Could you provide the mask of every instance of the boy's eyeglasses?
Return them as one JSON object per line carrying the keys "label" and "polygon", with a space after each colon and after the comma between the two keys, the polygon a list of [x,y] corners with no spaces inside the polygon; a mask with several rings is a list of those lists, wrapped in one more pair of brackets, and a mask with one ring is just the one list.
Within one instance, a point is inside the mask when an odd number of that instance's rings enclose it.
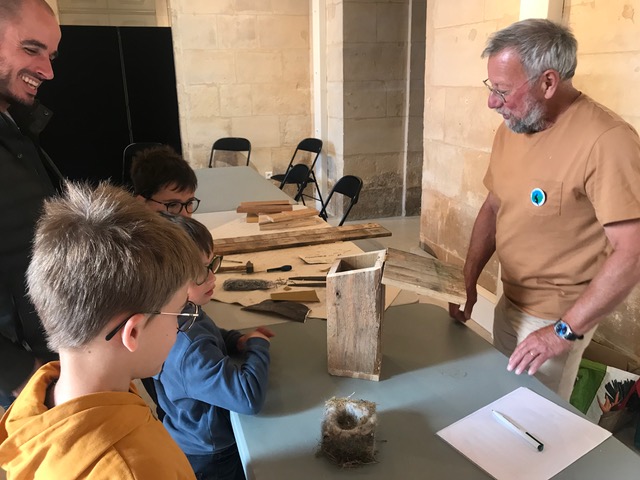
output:
{"label": "boy's eyeglasses", "polygon": [[198,198],[194,197],[190,199],[185,202],[171,201],[173,202],[164,202],[158,201],[152,198],[148,197],[147,200],[163,205],[166,209],[166,211],[172,214],[180,214],[184,208],[187,213],[192,214],[198,209],[200,201]]}
{"label": "boy's eyeglasses", "polygon": [[214,274],[217,273],[221,266],[222,261],[224,256],[215,255],[209,264],[205,265],[205,270],[203,278],[196,278],[196,285],[202,285],[206,281],[208,277],[210,272]]}
{"label": "boy's eyeglasses", "polygon": [[[194,313],[184,312],[178,313],[155,311],[146,314],[151,315],[169,315],[178,317],[185,317],[189,320],[181,324],[178,321],[177,332],[185,332],[191,329],[196,320],[200,315],[201,311],[201,307],[188,300],[184,306]],[[130,316],[125,319],[105,336],[105,341],[110,341],[116,334],[119,330],[123,328],[126,323],[131,317]]]}

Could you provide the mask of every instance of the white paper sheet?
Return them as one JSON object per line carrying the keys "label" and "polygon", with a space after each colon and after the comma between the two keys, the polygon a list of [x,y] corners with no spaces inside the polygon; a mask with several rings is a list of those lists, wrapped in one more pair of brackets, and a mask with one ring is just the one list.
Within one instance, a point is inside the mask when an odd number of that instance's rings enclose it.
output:
{"label": "white paper sheet", "polygon": [[[438,435],[495,478],[499,480],[539,480],[551,478],[608,438],[612,433],[576,415],[524,387],[520,387],[516,390],[447,427],[439,431]],[[539,452],[521,438],[501,424],[492,414],[493,409],[509,417],[533,435],[544,444],[544,450]]]}

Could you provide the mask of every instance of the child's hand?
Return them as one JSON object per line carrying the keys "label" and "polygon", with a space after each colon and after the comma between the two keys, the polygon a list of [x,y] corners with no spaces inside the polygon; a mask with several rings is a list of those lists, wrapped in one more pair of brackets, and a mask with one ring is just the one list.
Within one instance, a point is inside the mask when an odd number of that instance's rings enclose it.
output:
{"label": "child's hand", "polygon": [[249,333],[242,336],[238,339],[237,346],[238,351],[244,351],[246,342],[250,338],[262,338],[268,341],[270,341],[269,339],[274,336],[274,333],[269,329],[265,327],[259,327],[254,331]]}
{"label": "child's hand", "polygon": [[257,326],[256,332],[259,332],[265,336],[269,338],[273,337],[276,335],[271,330],[266,327],[262,326],[258,327]]}

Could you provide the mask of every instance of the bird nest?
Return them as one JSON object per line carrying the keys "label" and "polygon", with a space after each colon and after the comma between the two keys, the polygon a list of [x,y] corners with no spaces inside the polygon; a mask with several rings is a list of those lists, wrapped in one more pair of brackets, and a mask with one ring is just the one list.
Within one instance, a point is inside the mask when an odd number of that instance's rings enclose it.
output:
{"label": "bird nest", "polygon": [[325,456],[332,462],[342,467],[353,467],[376,462],[375,437],[377,423],[376,404],[365,400],[353,400],[349,398],[338,398],[334,397],[325,402],[325,413],[322,425],[322,439],[319,454]]}

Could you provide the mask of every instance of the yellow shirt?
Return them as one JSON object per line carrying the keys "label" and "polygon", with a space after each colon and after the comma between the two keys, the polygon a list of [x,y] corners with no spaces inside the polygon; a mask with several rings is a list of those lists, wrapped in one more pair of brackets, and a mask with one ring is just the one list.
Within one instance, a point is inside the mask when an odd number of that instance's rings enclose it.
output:
{"label": "yellow shirt", "polygon": [[601,267],[611,249],[602,226],[615,222],[640,218],[640,141],[634,129],[615,114],[582,94],[558,119],[552,127],[534,134],[516,134],[501,125],[495,136],[489,168],[484,180],[485,186],[501,201],[497,216],[496,249],[502,268],[505,295],[523,311],[542,318],[553,319],[561,317],[585,289]]}
{"label": "yellow shirt", "polygon": [[6,470],[8,479],[128,479],[195,479],[194,474],[186,458],[158,420],[153,417],[149,408],[137,394],[130,392],[104,392],[84,396],[48,409],[44,403],[47,389],[60,375],[59,362],[50,362],[38,370],[0,422],[0,467]]}

